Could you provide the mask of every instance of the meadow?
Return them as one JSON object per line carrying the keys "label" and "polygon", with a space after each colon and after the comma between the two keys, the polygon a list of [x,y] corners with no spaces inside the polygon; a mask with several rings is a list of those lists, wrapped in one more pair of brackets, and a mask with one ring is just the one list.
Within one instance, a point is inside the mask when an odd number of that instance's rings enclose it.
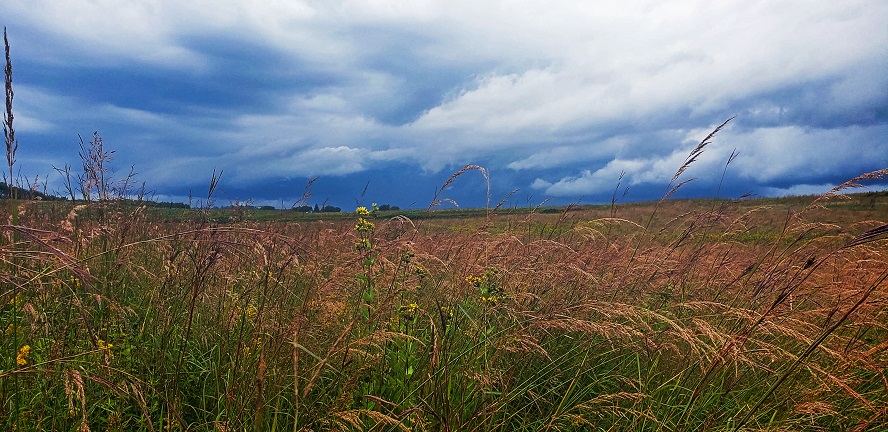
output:
{"label": "meadow", "polygon": [[886,257],[888,193],[840,195],[862,179],[855,179],[822,197],[726,200],[679,200],[598,206],[380,212],[369,204],[346,214],[317,216],[270,210],[158,209],[122,200],[60,201],[3,201],[0,243],[0,427],[12,431],[74,430],[85,431],[395,430],[410,431],[685,431],[884,430],[888,425],[888,263]]}

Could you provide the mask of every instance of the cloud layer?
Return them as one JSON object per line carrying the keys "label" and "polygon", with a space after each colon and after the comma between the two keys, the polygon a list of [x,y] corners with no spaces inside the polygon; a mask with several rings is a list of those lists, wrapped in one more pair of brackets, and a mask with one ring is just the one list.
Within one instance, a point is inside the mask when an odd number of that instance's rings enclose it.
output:
{"label": "cloud layer", "polygon": [[[204,183],[214,168],[225,168],[232,192],[260,200],[286,199],[302,193],[293,184],[318,175],[344,205],[370,180],[387,178],[397,168],[400,182],[381,181],[375,193],[391,201],[423,195],[464,164],[481,164],[491,171],[495,194],[521,187],[527,196],[598,201],[608,198],[622,173],[636,200],[657,197],[692,148],[724,119],[737,115],[695,164],[691,174],[702,183],[699,194],[716,190],[729,154],[739,152],[726,173],[727,190],[771,194],[826,188],[865,171],[888,167],[888,25],[888,3],[877,1],[703,2],[601,2],[345,1],[132,1],[28,2],[12,0],[5,6],[15,69],[17,123],[26,170],[48,172],[47,161],[59,165],[76,157],[76,136],[98,130],[117,151],[118,166],[136,165],[142,179],[164,196],[181,196]],[[468,204],[483,205],[483,193]]]}

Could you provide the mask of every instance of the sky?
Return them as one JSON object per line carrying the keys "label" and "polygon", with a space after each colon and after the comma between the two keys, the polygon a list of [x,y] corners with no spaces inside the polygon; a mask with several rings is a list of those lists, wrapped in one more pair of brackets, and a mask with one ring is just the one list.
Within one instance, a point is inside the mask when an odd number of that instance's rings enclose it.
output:
{"label": "sky", "polygon": [[[307,181],[316,177],[308,204],[325,202],[348,209],[373,202],[425,209],[436,196],[450,198],[462,207],[493,205],[587,204],[660,199],[691,150],[717,126],[733,116],[678,181],[695,178],[678,192],[681,197],[779,196],[821,193],[860,174],[888,167],[888,2],[881,0],[560,1],[394,0],[335,1],[331,0],[192,1],[166,0],[5,0],[0,24],[7,27],[13,65],[14,126],[20,143],[16,175],[47,182],[47,191],[63,194],[61,178],[52,168],[69,164],[78,170],[80,136],[87,143],[96,131],[114,152],[110,173],[119,180],[132,169],[157,201],[180,201],[206,196],[213,171],[224,171],[214,197],[218,205],[236,201],[290,208],[303,195]],[[439,192],[449,177],[467,164],[485,167],[491,188],[479,170],[470,170]],[[888,190],[888,179],[870,189]]]}

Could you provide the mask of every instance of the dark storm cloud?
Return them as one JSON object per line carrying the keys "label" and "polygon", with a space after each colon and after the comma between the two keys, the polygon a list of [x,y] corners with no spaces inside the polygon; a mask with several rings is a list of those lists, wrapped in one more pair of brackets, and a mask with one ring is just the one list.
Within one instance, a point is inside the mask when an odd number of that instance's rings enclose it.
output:
{"label": "dark storm cloud", "polygon": [[[491,174],[493,200],[521,187],[517,200],[608,201],[621,172],[631,200],[657,198],[689,151],[719,123],[736,115],[687,174],[700,178],[686,193],[707,195],[715,192],[773,194],[822,191],[859,173],[888,166],[888,51],[888,4],[879,1],[771,3],[752,8],[742,2],[679,1],[637,6],[619,1],[547,3],[296,1],[272,5],[265,2],[28,2],[13,0],[5,7],[15,65],[21,164],[26,171],[49,172],[51,166],[76,162],[78,134],[88,138],[95,129],[117,150],[114,163],[123,172],[133,165],[159,196],[179,199],[205,186],[213,169],[225,169],[226,192],[233,198],[271,202],[296,198],[308,177],[322,176],[319,186],[332,200],[348,205],[369,180],[374,194],[396,204],[422,203],[445,177],[467,163],[484,165]],[[467,180],[452,192],[467,205],[484,205],[486,188]],[[739,152],[719,187],[725,161],[735,149]]]}

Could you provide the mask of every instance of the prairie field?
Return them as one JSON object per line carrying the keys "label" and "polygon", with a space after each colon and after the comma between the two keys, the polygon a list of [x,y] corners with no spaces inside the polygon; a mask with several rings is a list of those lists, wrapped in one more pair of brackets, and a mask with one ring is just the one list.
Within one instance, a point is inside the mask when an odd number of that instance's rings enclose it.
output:
{"label": "prairie field", "polygon": [[273,211],[182,209],[174,214],[127,201],[69,202],[5,201],[0,252],[0,419],[3,430],[157,431],[322,430],[487,431],[884,430],[888,425],[888,256],[888,193],[758,200],[667,200],[649,203],[559,208],[380,212],[370,205],[335,217]]}

